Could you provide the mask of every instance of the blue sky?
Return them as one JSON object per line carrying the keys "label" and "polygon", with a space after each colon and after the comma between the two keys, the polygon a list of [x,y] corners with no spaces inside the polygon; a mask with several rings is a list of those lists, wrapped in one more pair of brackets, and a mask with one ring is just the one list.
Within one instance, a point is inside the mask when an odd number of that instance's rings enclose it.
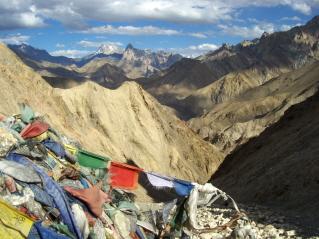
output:
{"label": "blue sky", "polygon": [[227,0],[117,0],[110,1],[106,0],[75,0],[71,1],[59,0],[0,0],[0,41],[12,44],[26,43],[41,49],[45,49],[52,54],[73,57],[80,57],[96,50],[100,44],[106,44],[116,51],[121,51],[128,43],[132,43],[137,48],[157,50],[164,50],[181,53],[186,56],[195,56],[217,48],[224,43],[235,44],[245,39],[253,39],[260,36],[264,31],[270,32],[287,30],[296,25],[304,24],[314,16],[319,14],[319,0],[267,0],[259,1],[239,0],[235,1]]}

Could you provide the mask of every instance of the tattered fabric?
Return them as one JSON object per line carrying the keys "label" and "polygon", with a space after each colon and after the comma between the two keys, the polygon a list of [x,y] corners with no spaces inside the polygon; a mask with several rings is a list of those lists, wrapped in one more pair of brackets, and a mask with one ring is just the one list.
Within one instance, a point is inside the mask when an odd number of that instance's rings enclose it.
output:
{"label": "tattered fabric", "polygon": [[49,129],[49,125],[46,123],[40,121],[36,121],[32,123],[27,125],[20,133],[23,139],[26,139],[35,137],[40,135],[45,132]]}
{"label": "tattered fabric", "polygon": [[149,181],[152,185],[152,186],[161,188],[162,187],[166,187],[173,188],[174,186],[172,178],[165,177],[155,173],[151,172],[147,172],[146,175]]}
{"label": "tattered fabric", "polygon": [[99,217],[101,216],[103,211],[102,207],[105,202],[110,202],[111,200],[109,196],[100,189],[101,185],[99,183],[98,185],[94,185],[93,187],[86,189],[77,189],[67,186],[64,187],[65,190],[75,197],[85,202],[95,216]]}
{"label": "tattered fabric", "polygon": [[186,181],[178,179],[174,179],[173,184],[174,184],[174,188],[176,192],[179,196],[184,196],[182,197],[189,196],[189,195],[194,186],[191,182]]}
{"label": "tattered fabric", "polygon": [[65,150],[62,145],[57,142],[54,141],[50,139],[48,139],[44,141],[43,140],[42,144],[45,145],[46,148],[50,150],[57,156],[63,158],[64,158],[66,154]]}
{"label": "tattered fabric", "polygon": [[129,165],[121,163],[113,162],[111,162],[111,165],[109,169],[109,172],[111,176],[111,186],[115,188],[125,189],[130,190],[137,189],[138,175],[142,170],[142,169]]}
{"label": "tattered fabric", "polygon": [[20,181],[28,183],[41,183],[42,181],[40,177],[34,170],[32,167],[21,165],[21,164],[14,161],[2,160],[4,161],[0,161],[0,171]]}
{"label": "tattered fabric", "polygon": [[[239,212],[238,206],[232,198],[224,192],[209,183],[207,183],[204,185],[200,185],[195,183],[190,195],[188,199],[187,200],[187,206],[186,208],[188,212],[189,221],[190,225],[191,226],[195,229],[203,229],[203,226],[202,226],[198,224],[196,214],[197,216],[197,207],[201,205],[205,205],[208,206],[210,205],[219,198],[221,197],[222,199],[226,201],[226,200],[230,199],[233,205],[234,209],[238,212]],[[199,192],[200,192],[204,195],[202,200],[199,197]]]}
{"label": "tattered fabric", "polygon": [[81,234],[77,226],[71,209],[65,194],[64,193],[63,189],[52,179],[40,168],[26,158],[20,155],[14,153],[10,153],[7,157],[8,160],[11,160],[19,163],[26,166],[30,166],[41,176],[45,191],[53,198],[55,204],[59,210],[61,214],[62,220],[68,227],[72,233],[73,232],[77,237],[78,238],[82,238]]}
{"label": "tattered fabric", "polygon": [[41,222],[36,222],[33,227],[27,239],[70,239],[70,238],[66,236],[56,232],[52,229],[42,226]]}
{"label": "tattered fabric", "polygon": [[108,163],[110,160],[109,158],[98,155],[81,149],[80,148],[77,152],[77,159],[80,165],[82,166],[96,169],[101,168],[107,168],[108,164]]}
{"label": "tattered fabric", "polygon": [[27,237],[32,227],[33,223],[33,221],[28,217],[14,208],[10,206],[5,202],[1,200],[0,201],[0,238],[12,239],[16,239],[25,238]]}

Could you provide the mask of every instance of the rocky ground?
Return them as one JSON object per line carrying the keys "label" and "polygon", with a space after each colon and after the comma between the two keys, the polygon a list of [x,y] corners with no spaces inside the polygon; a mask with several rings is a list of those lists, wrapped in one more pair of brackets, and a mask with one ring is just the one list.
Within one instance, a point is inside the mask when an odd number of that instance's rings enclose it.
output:
{"label": "rocky ground", "polygon": [[[259,206],[251,206],[239,205],[239,207],[249,218],[249,222],[244,218],[238,220],[237,226],[234,228],[227,227],[223,230],[218,232],[212,232],[199,234],[193,237],[196,239],[221,239],[225,238],[230,239],[294,239],[303,239],[301,238],[315,239],[319,239],[319,231],[314,229],[305,229],[304,225],[301,225],[295,222],[293,218],[288,218],[277,212],[275,212],[268,208]],[[199,208],[197,217],[199,225],[212,228],[229,222],[236,211],[232,209],[221,207],[202,207],[204,208]]]}

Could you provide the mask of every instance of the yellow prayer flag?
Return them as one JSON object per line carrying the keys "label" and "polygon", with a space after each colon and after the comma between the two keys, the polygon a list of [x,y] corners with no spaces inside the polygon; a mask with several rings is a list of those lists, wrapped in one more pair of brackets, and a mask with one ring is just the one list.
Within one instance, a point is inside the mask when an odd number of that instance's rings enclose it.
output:
{"label": "yellow prayer flag", "polygon": [[26,238],[28,235],[30,231],[33,224],[33,223],[32,219],[20,212],[16,209],[9,205],[7,203],[0,199],[0,238],[15,239]]}

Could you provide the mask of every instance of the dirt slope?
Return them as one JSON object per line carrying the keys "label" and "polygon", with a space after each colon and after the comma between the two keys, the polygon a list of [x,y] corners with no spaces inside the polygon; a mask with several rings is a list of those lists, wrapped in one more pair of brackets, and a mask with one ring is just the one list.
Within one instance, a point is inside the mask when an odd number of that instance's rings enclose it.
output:
{"label": "dirt slope", "polygon": [[252,139],[232,154],[227,157],[219,169],[213,176],[213,182],[218,186],[230,194],[236,199],[242,202],[263,204],[272,206],[276,209],[282,210],[291,215],[299,216],[298,220],[305,224],[319,226],[319,216],[318,212],[319,208],[319,157],[319,92],[305,101],[296,105],[292,106],[278,122],[264,131],[260,136]]}
{"label": "dirt slope", "polygon": [[189,129],[168,110],[162,106],[140,87],[136,83],[130,82],[124,84],[116,90],[110,90],[92,82],[88,82],[69,90],[54,89],[30,68],[23,64],[21,60],[3,45],[0,45],[0,80],[2,99],[0,103],[0,112],[7,114],[18,113],[18,103],[25,102],[29,104],[37,111],[46,115],[47,119],[59,130],[71,137],[77,139],[89,150],[110,156],[115,160],[121,161],[132,160],[138,165],[146,169],[160,172],[182,178],[203,182],[207,180],[216,169],[224,157],[215,147],[204,141]]}

